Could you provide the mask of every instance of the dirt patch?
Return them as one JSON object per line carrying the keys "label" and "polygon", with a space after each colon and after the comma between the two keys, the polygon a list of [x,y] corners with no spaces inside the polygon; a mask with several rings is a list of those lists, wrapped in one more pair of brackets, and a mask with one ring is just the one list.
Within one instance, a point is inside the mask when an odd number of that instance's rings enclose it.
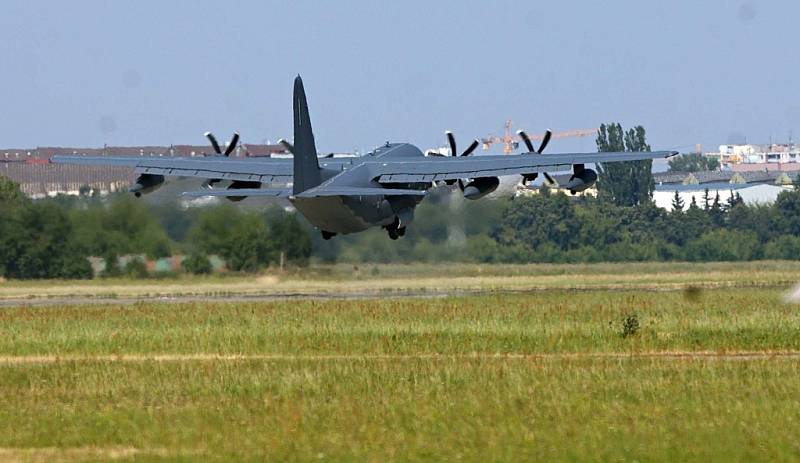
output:
{"label": "dirt patch", "polygon": [[274,285],[278,283],[279,281],[278,277],[277,277],[273,275],[264,275],[256,278],[256,283],[260,285]]}

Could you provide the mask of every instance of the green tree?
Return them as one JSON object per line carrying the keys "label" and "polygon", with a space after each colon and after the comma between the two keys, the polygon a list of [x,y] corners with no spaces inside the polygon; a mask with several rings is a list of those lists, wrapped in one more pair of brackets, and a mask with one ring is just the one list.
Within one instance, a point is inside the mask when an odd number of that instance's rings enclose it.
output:
{"label": "green tree", "polygon": [[279,256],[283,254],[285,261],[300,265],[307,265],[312,252],[312,245],[310,236],[306,228],[298,219],[296,214],[287,212],[278,207],[274,207],[266,214],[270,238],[274,252]]}
{"label": "green tree", "polygon": [[712,222],[716,227],[721,227],[724,225],[725,217],[725,211],[722,206],[720,198],[719,192],[717,192],[711,205],[708,211]]}
{"label": "green tree", "polygon": [[672,207],[672,211],[676,213],[682,213],[684,209],[685,205],[684,201],[681,197],[678,191],[676,190],[673,197],[671,205]]}
{"label": "green tree", "polygon": [[208,257],[204,254],[197,252],[183,260],[182,267],[184,271],[194,274],[209,274],[213,271],[212,265]]}
{"label": "green tree", "polygon": [[85,256],[78,249],[72,239],[71,224],[65,212],[53,204],[47,203],[28,203],[7,214],[0,214],[0,234],[11,233],[0,242],[2,258],[2,272],[6,277],[25,279],[54,278],[88,278],[92,276],[91,266]]}
{"label": "green tree", "polygon": [[764,247],[764,258],[769,259],[796,260],[800,259],[800,237],[788,235],[783,235],[766,244]]}
{"label": "green tree", "polygon": [[224,205],[206,209],[199,216],[197,221],[189,232],[189,238],[195,247],[195,252],[201,252],[207,254],[218,254],[225,259],[227,267],[234,271],[254,272],[276,261],[277,256],[274,248],[271,244],[268,229],[264,219],[259,213],[251,212],[245,212],[231,205]]}
{"label": "green tree", "polygon": [[19,204],[28,202],[28,200],[19,188],[19,185],[6,177],[0,175],[0,204],[8,205],[10,203]]}
{"label": "green tree", "polygon": [[[598,187],[601,197],[621,206],[632,206],[651,201],[655,185],[652,173],[652,160],[643,160],[630,162],[598,163]],[[598,152],[607,152],[623,151],[636,152],[650,152],[650,147],[646,142],[646,135],[645,130],[641,125],[624,132],[619,123],[601,124],[596,141]]]}
{"label": "green tree", "polygon": [[730,231],[723,228],[706,233],[689,243],[686,250],[686,256],[688,260],[705,262],[712,261],[732,261],[747,260],[758,258],[760,254],[760,245],[754,232],[746,232]]}
{"label": "green tree", "polygon": [[[554,250],[564,250],[576,247],[579,238],[580,226],[576,218],[575,208],[572,201],[562,193],[549,194],[545,193],[529,197],[519,197],[509,203],[504,212],[503,217],[498,227],[494,232],[494,236],[498,243],[504,246],[510,246],[526,251],[520,253],[520,261],[532,255],[537,257],[545,256],[549,253],[553,255]],[[545,260],[551,260],[556,258],[552,257]]]}
{"label": "green tree", "polygon": [[717,170],[719,167],[719,160],[716,158],[712,158],[704,156],[700,153],[690,153],[672,157],[668,160],[669,170],[671,172],[688,172],[711,171]]}
{"label": "green tree", "polygon": [[76,243],[84,255],[101,256],[111,253],[116,255],[135,254],[146,254],[153,259],[171,255],[170,242],[161,225],[142,201],[137,201],[127,195],[118,197],[107,203],[92,203],[85,208],[71,209],[71,219],[74,227]]}
{"label": "green tree", "polygon": [[780,193],[777,198],[775,204],[776,211],[781,218],[780,223],[782,232],[797,236],[800,235],[800,190],[788,190]]}

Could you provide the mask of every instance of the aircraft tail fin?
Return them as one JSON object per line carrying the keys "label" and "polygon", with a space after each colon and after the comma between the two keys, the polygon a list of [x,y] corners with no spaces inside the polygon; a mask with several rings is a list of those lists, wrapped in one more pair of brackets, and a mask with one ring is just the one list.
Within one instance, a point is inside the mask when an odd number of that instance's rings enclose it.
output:
{"label": "aircraft tail fin", "polygon": [[315,187],[321,183],[321,176],[316,147],[310,119],[307,101],[302,80],[298,74],[294,82],[293,102],[294,122],[294,146],[283,142],[293,154],[293,167],[294,171],[293,186],[293,194],[297,194]]}

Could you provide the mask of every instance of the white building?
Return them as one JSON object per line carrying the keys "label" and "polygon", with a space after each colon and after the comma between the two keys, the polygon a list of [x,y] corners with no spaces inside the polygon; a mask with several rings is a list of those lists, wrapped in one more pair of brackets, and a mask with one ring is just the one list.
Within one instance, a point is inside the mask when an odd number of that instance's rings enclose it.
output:
{"label": "white building", "polygon": [[771,184],[742,184],[720,183],[707,183],[705,184],[667,184],[657,185],[653,194],[653,198],[657,206],[671,211],[676,190],[684,204],[684,209],[688,209],[693,197],[699,208],[704,208],[705,191],[707,188],[710,203],[719,194],[721,203],[725,204],[732,195],[739,194],[745,203],[749,205],[758,204],[772,204],[782,191],[791,190],[792,186],[783,186]]}

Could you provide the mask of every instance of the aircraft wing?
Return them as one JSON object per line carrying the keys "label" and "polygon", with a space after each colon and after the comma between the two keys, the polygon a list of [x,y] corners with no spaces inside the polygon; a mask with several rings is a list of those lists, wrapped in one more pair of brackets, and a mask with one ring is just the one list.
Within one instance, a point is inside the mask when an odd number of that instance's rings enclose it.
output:
{"label": "aircraft wing", "polygon": [[180,177],[192,177],[212,179],[251,181],[256,181],[264,183],[283,183],[291,181],[293,169],[291,159],[254,158],[238,159],[219,157],[147,157],[125,156],[54,156],[50,159],[50,163],[85,165],[102,165],[126,167],[133,168],[137,174],[149,174]]}
{"label": "aircraft wing", "polygon": [[257,189],[244,188],[240,189],[206,189],[184,192],[180,196],[191,197],[204,197],[208,196],[221,197],[242,197],[257,196],[280,197],[289,197],[291,194],[291,190],[287,189]]}
{"label": "aircraft wing", "polygon": [[564,170],[574,164],[586,164],[602,162],[618,162],[665,158],[679,154],[673,151],[658,151],[654,152],[619,152],[543,154],[529,153],[517,155],[499,155],[452,157],[428,157],[423,160],[418,159],[400,160],[372,161],[368,163],[372,177],[380,183],[403,183],[426,182],[472,178],[530,174],[539,172]]}
{"label": "aircraft wing", "polygon": [[389,196],[425,196],[426,192],[421,190],[399,189],[373,187],[363,187],[357,186],[353,187],[321,186],[302,192],[295,196],[302,198],[307,198],[333,196],[372,196],[376,195]]}

